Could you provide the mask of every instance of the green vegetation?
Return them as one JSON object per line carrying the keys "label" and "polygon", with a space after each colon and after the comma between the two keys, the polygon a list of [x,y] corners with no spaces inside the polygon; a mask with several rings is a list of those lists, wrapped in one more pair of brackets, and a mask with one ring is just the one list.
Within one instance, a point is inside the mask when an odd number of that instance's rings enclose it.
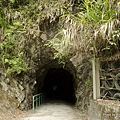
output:
{"label": "green vegetation", "polygon": [[25,30],[23,26],[21,21],[15,19],[12,15],[13,9],[9,8],[8,9],[5,7],[12,7],[12,3],[15,1],[10,0],[8,3],[3,0],[2,2],[1,0],[0,7],[1,11],[0,12],[0,66],[3,71],[8,75],[11,76],[15,76],[19,74],[23,71],[25,71],[29,68],[26,66],[28,66],[24,59],[24,53],[20,48],[20,43],[21,43],[19,38],[24,32],[25,34]]}
{"label": "green vegetation", "polygon": [[[104,57],[113,55],[118,52],[120,51],[120,25],[120,6],[118,1],[114,0],[102,0],[104,1],[99,0],[95,1],[96,0],[84,0],[84,1],[80,6],[78,11],[74,13],[71,11],[70,10],[67,14],[63,14],[61,17],[62,22],[63,20],[64,27],[61,28],[61,30],[60,34],[56,36],[57,37],[51,40],[53,41],[50,41],[51,46],[55,47],[58,51],[59,54],[58,57],[64,55],[66,56],[85,53],[89,55],[94,55],[97,57]],[[59,43],[58,41],[59,38]],[[65,55],[64,53],[65,51]]]}
{"label": "green vegetation", "polygon": [[[29,57],[29,48],[33,41],[36,41],[36,39],[41,39],[40,37],[42,33],[46,33],[50,31],[56,31],[54,36],[49,38],[45,44],[49,47],[55,48],[54,59],[58,58],[61,63],[61,60],[64,64],[64,60],[69,59],[76,55],[84,53],[98,57],[110,56],[120,51],[120,4],[118,0],[96,0],[98,1],[92,0],[84,0],[83,2],[70,0],[71,1],[63,0],[59,1],[53,0],[38,0],[35,2],[32,0],[1,0],[0,3],[0,67],[4,69],[7,74],[19,74],[23,71],[25,71],[28,69],[26,61],[23,56]],[[57,28],[53,27],[57,25]]]}
{"label": "green vegetation", "polygon": [[0,43],[0,67],[1,65],[4,69],[4,72],[8,74],[8,75],[12,75],[14,72],[14,76],[15,74],[19,74],[23,71],[26,71],[27,69],[27,65],[23,59],[23,52],[21,52],[18,48],[18,42],[15,40],[11,39],[9,40],[8,39],[4,40],[4,41]]}

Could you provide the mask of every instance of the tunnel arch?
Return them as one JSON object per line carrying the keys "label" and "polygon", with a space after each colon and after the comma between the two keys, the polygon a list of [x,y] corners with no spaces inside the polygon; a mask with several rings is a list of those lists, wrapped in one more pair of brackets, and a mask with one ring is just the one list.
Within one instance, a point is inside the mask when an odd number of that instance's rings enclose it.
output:
{"label": "tunnel arch", "polygon": [[70,102],[71,103],[75,104],[76,100],[75,92],[76,90],[76,72],[74,67],[71,62],[67,62],[63,68],[63,64],[59,64],[57,60],[52,60],[54,61],[51,61],[47,64],[40,68],[36,71],[36,84],[34,89],[34,93],[32,94],[37,94],[41,92],[44,92],[46,94],[46,98],[49,99],[58,99]]}

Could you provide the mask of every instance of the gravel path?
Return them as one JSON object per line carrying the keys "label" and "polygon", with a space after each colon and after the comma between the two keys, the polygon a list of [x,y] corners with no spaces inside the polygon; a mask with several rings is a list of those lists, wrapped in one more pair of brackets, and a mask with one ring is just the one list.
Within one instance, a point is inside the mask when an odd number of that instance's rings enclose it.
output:
{"label": "gravel path", "polygon": [[33,113],[29,114],[27,117],[20,119],[23,120],[87,120],[87,115],[82,113],[82,112],[76,109],[75,107],[64,102],[58,101],[50,101],[49,103],[45,103],[41,105],[38,109],[35,110],[35,113]]}

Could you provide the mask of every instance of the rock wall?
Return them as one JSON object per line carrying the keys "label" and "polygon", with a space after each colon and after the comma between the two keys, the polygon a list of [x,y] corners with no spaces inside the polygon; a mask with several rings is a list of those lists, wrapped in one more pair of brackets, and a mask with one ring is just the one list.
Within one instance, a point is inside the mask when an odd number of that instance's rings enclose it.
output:
{"label": "rock wall", "polygon": [[76,80],[77,85],[76,94],[77,99],[76,106],[80,109],[87,109],[89,105],[90,101],[90,100],[92,97],[92,65],[90,59],[87,55],[83,54],[82,55],[74,56],[71,60],[74,65],[75,66],[77,79]]}
{"label": "rock wall", "polygon": [[100,100],[100,99],[96,101],[92,100],[91,99],[89,111],[88,120],[119,120],[120,118],[120,110],[119,101],[107,100]]}
{"label": "rock wall", "polygon": [[[64,64],[60,64],[58,60],[56,59],[54,59],[54,54],[55,50],[51,48],[45,46],[46,42],[45,40],[42,40],[41,44],[37,44],[33,43],[32,46],[32,48],[31,47],[29,47],[29,51],[32,51],[29,56],[29,62],[28,60],[31,69],[25,74],[24,79],[26,82],[26,84],[29,84],[29,89],[27,101],[30,101],[27,103],[31,103],[32,96],[35,94],[36,94],[41,91],[44,83],[44,78],[47,72],[50,68],[63,68],[71,73],[74,77],[74,85],[75,95],[77,99],[76,103],[76,107],[77,105],[79,109],[83,109],[88,107],[90,98],[91,95],[92,97],[92,71],[90,59],[89,57],[83,54],[81,55],[75,56],[72,58],[65,61],[65,66]],[[26,105],[30,107],[31,109],[31,105]],[[33,47],[34,48],[36,48],[34,51]],[[35,53],[35,51],[38,51],[38,52]],[[35,56],[36,54],[36,58]],[[36,44],[36,47],[35,46]]]}
{"label": "rock wall", "polygon": [[[60,64],[58,59],[54,59],[54,54],[56,50],[47,46],[46,45],[50,39],[54,38],[54,37],[59,31],[59,27],[63,24],[59,22],[59,20],[61,15],[60,13],[55,16],[54,16],[57,11],[55,8],[55,13],[54,12],[47,17],[43,17],[43,19],[35,24],[31,25],[31,29],[29,29],[29,25],[26,29],[26,32],[23,38],[25,38],[20,40],[20,48],[24,53],[24,58],[25,60],[28,64],[29,70],[24,73],[22,73],[18,76],[14,78],[11,78],[7,77],[7,78],[2,74],[0,78],[0,83],[2,91],[9,93],[9,91],[11,91],[10,95],[6,96],[10,98],[15,98],[16,103],[15,107],[18,107],[23,110],[24,109],[30,109],[32,106],[32,96],[37,93],[41,91],[43,86],[44,80],[44,78],[47,72],[50,68],[63,68],[72,74],[74,82],[73,83],[76,99],[77,97],[76,105],[77,107],[82,109],[86,108],[89,104],[89,97],[91,94],[92,89],[91,84],[92,86],[91,69],[91,63],[88,56],[87,56],[83,54],[74,56],[73,58],[69,58],[65,60],[65,64]],[[8,78],[10,83],[5,82]],[[71,6],[68,6],[69,9],[71,9]],[[48,8],[44,8],[44,9],[49,10]],[[5,96],[2,98],[5,99]],[[44,6],[47,7],[49,6]],[[46,10],[45,13],[46,15]]]}
{"label": "rock wall", "polygon": [[6,112],[8,109],[13,110],[16,108],[24,109],[25,107],[23,103],[25,99],[25,87],[23,86],[23,82],[22,80],[20,81],[16,79],[8,77],[7,75],[1,72],[0,73],[0,94],[1,92],[0,97],[0,102],[3,104],[0,104],[0,110],[3,110],[1,111]]}
{"label": "rock wall", "polygon": [[[46,74],[50,68],[63,68],[69,72],[73,75],[73,80],[74,80],[73,84],[76,98],[76,105],[79,109],[83,109],[88,107],[89,103],[90,96],[92,91],[92,79],[91,74],[92,76],[91,69],[91,63],[88,57],[84,55],[80,56],[75,56],[71,59],[69,61],[69,59],[65,61],[65,64],[60,64],[58,60],[56,59],[54,59],[54,54],[55,50],[51,48],[43,46],[45,45],[39,43],[43,43],[39,40],[34,42],[33,42],[31,48],[29,45],[29,52],[26,51],[26,58],[25,58],[29,65],[29,69],[30,68],[26,73],[23,73],[15,78],[10,78],[5,75],[6,74],[1,73],[0,76],[0,87],[3,92],[6,92],[6,96],[1,94],[2,99],[0,100],[3,100],[7,98],[9,102],[9,105],[8,105],[11,109],[11,106],[13,103],[15,108],[20,107],[18,108],[22,110],[25,109],[31,109],[32,107],[32,96],[42,91],[42,89],[44,82],[44,78]],[[2,105],[1,108],[3,107]]]}

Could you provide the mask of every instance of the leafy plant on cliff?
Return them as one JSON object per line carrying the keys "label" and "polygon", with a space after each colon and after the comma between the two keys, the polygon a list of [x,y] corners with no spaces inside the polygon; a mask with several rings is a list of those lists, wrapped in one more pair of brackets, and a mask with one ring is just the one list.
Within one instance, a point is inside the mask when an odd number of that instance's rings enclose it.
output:
{"label": "leafy plant on cliff", "polygon": [[[0,66],[3,71],[8,75],[14,75],[14,76],[21,73],[22,71],[26,71],[28,68],[26,63],[23,57],[24,57],[24,53],[21,50],[19,46],[20,46],[19,39],[18,39],[25,31],[20,21],[13,20],[13,18],[11,18],[11,14],[9,12],[10,11],[5,8],[4,7],[0,13],[0,29],[1,27],[0,32]],[[6,17],[5,12],[5,11],[8,12],[7,15]]]}
{"label": "leafy plant on cliff", "polygon": [[[63,31],[60,37],[58,36],[56,37],[62,41],[56,46],[55,46],[54,42],[55,44],[56,39],[53,39],[53,46],[57,49],[59,54],[61,54],[61,50],[63,53],[66,52],[68,56],[70,53],[78,54],[85,53],[90,55],[92,52],[92,56],[93,54],[97,57],[104,56],[109,56],[115,54],[115,53],[120,51],[119,49],[120,45],[120,41],[119,37],[120,29],[119,31],[120,25],[120,8],[119,1],[113,0],[102,0],[104,1],[98,0],[99,1],[91,0],[84,0],[84,1],[78,12],[74,13],[71,12],[73,11],[69,11],[67,14],[63,14],[61,17],[61,21],[63,21],[63,25],[62,31]],[[117,30],[117,34],[116,36],[116,32]],[[112,37],[115,36],[117,37]]]}
{"label": "leafy plant on cliff", "polygon": [[19,74],[23,71],[26,71],[27,69],[27,65],[23,59],[23,52],[20,52],[18,48],[18,44],[16,40],[6,40],[0,43],[0,59],[1,63],[0,63],[2,67],[3,67],[5,71],[4,72],[10,75],[15,74],[13,75],[18,74]]}
{"label": "leafy plant on cliff", "polygon": [[[23,71],[26,71],[27,69],[27,64],[25,61],[28,61],[28,59],[31,59],[31,53],[30,49],[32,45],[33,44],[37,44],[37,42],[36,41],[40,39],[40,33],[47,29],[47,25],[49,24],[43,21],[46,19],[48,19],[51,21],[48,23],[51,23],[54,21],[55,17],[54,18],[55,12],[54,14],[55,11],[58,16],[60,12],[57,6],[60,6],[60,2],[59,2],[52,0],[44,0],[40,1],[38,0],[35,2],[32,0],[7,0],[3,0],[1,1],[0,2],[0,67],[8,74],[19,74]],[[49,10],[49,8],[50,7],[53,9]],[[25,60],[23,58],[25,55]],[[55,8],[52,6],[56,6]]]}
{"label": "leafy plant on cliff", "polygon": [[[55,32],[58,34],[49,41],[49,46],[53,47],[56,50],[55,57],[61,60],[65,59],[69,59],[75,55],[83,53],[90,54],[94,54],[97,56],[101,54],[101,53],[105,55],[112,54],[113,51],[119,51],[119,32],[120,34],[119,26],[120,24],[119,19],[120,15],[119,8],[119,2],[114,0],[102,0],[104,1],[99,0],[95,1],[96,0],[85,0],[81,4],[77,6],[77,11],[75,7],[74,1],[70,0],[71,1],[64,0],[60,1],[52,0],[38,0],[35,4],[33,0],[25,0],[27,1],[19,0],[9,0],[6,4],[5,0],[1,0],[0,3],[0,25],[1,31],[0,36],[1,36],[0,40],[2,45],[11,42],[15,42],[19,46],[18,50],[18,54],[14,56],[20,56],[20,60],[16,59],[17,63],[19,63],[24,54],[31,59],[30,53],[29,49],[33,43],[40,39],[42,33],[54,30],[54,24],[57,22],[59,30]],[[9,53],[9,55],[13,55],[10,52],[2,50],[1,55],[3,58],[2,54]],[[14,63],[6,61],[6,64],[14,64]],[[10,65],[6,65],[5,67],[7,70]],[[12,60],[8,57],[7,59]],[[9,47],[5,46],[6,48]],[[11,58],[14,59],[16,58]]]}

